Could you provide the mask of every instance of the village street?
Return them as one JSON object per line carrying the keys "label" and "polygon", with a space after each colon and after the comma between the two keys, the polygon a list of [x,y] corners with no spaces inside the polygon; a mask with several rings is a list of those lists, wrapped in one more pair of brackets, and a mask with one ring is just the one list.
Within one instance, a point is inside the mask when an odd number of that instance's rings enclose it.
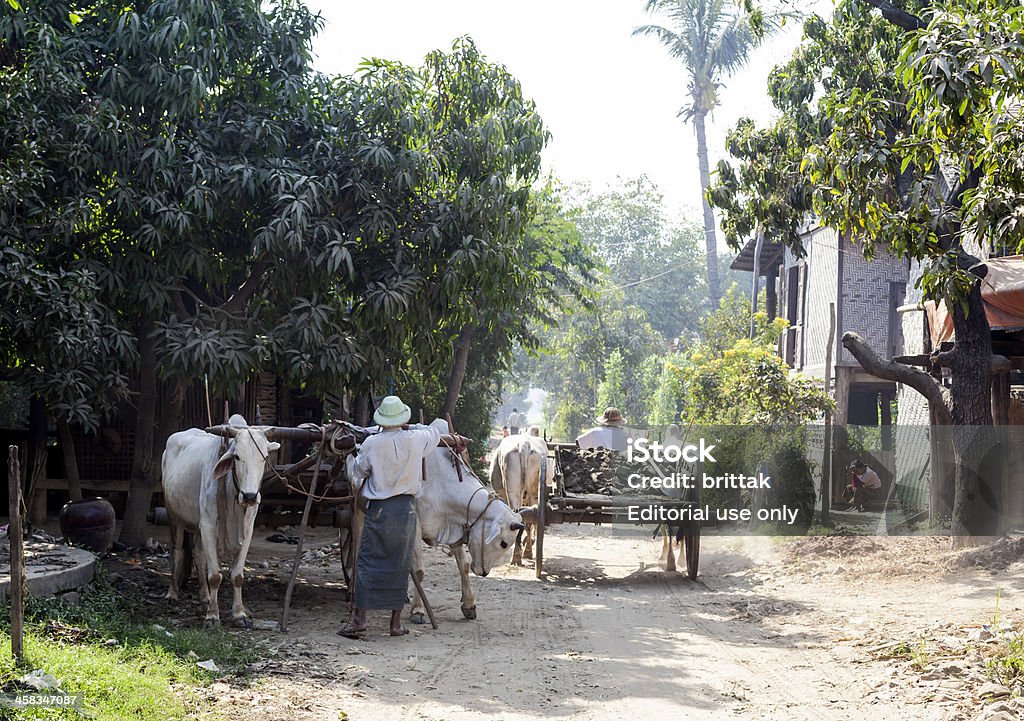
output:
{"label": "village street", "polygon": [[[272,654],[248,684],[215,682],[209,697],[233,719],[384,719],[407,720],[692,718],[697,719],[894,719],[1014,719],[1020,708],[991,697],[1003,693],[982,674],[987,650],[998,646],[1023,617],[1024,581],[1014,570],[950,570],[954,557],[943,539],[822,537],[800,539],[704,538],[699,581],[655,569],[660,543],[603,528],[567,526],[549,529],[545,580],[536,579],[532,568],[499,567],[487,579],[473,578],[478,594],[478,621],[461,619],[454,566],[441,552],[429,552],[426,588],[442,624],[439,630],[415,626],[409,638],[389,638],[384,615],[371,617],[371,635],[359,642],[337,636],[343,606],[335,553],[310,553],[294,599],[291,633],[255,632]],[[258,618],[277,618],[289,563],[281,562],[283,546],[263,543],[254,551],[246,600]],[[314,534],[324,542],[331,538],[326,528]],[[989,695],[987,710],[977,699]]]}

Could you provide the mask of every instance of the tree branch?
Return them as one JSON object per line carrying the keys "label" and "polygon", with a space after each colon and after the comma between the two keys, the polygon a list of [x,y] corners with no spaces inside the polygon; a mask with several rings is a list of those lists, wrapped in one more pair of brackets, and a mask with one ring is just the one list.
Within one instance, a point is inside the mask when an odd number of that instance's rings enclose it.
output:
{"label": "tree branch", "polygon": [[867,372],[877,377],[905,384],[915,389],[927,399],[938,425],[951,425],[951,416],[940,387],[929,374],[906,365],[883,359],[856,333],[846,332],[842,339],[842,344],[855,358]]}
{"label": "tree branch", "polygon": [[885,0],[863,0],[868,4],[880,10],[883,17],[889,22],[903,29],[910,31],[916,31],[925,29],[928,25],[924,20],[917,16],[907,12],[897,7],[892,3]]}
{"label": "tree branch", "polygon": [[219,308],[225,312],[235,314],[241,312],[252,297],[257,291],[264,280],[263,276],[270,266],[270,255],[264,252],[257,260],[249,276],[233,295]]}

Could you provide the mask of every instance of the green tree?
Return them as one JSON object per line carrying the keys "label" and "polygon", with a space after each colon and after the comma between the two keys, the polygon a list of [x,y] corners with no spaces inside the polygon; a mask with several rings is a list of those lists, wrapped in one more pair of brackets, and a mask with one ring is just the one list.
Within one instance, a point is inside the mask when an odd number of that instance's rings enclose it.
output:
{"label": "green tree", "polygon": [[[207,372],[214,386],[225,389],[267,367],[314,392],[383,389],[407,357],[423,374],[455,373],[459,360],[451,344],[471,318],[505,354],[524,324],[501,324],[519,303],[580,297],[582,282],[568,268],[577,250],[523,242],[544,135],[540,119],[506,70],[486,61],[469,40],[458,40],[450,53],[434,53],[420,69],[374,60],[355,78],[328,79],[311,71],[309,46],[319,22],[301,5],[287,1],[264,8],[248,0],[194,3],[172,1],[141,6],[46,3],[0,13],[0,249],[4,254],[0,293],[15,303],[0,316],[5,331],[4,362],[54,403],[89,424],[132,375],[137,379],[138,432],[122,541],[139,544],[155,459],[173,422],[155,431],[160,378],[172,385],[171,406],[184,384]],[[84,348],[96,362],[73,365]]]}
{"label": "green tree", "polygon": [[[992,424],[989,390],[990,374],[1006,369],[1005,361],[993,357],[990,331],[979,291],[986,267],[967,240],[991,247],[1019,248],[1024,230],[1016,219],[1024,175],[1015,159],[1020,147],[1019,118],[1013,109],[1022,91],[1024,60],[1021,8],[969,0],[938,5],[913,2],[901,9],[875,0],[849,0],[838,4],[831,21],[811,17],[805,25],[805,42],[786,66],[776,69],[770,81],[771,93],[786,117],[767,132],[741,127],[735,135],[744,137],[738,171],[723,167],[722,184],[709,195],[726,207],[737,235],[759,224],[796,247],[794,222],[811,206],[825,221],[856,241],[869,259],[880,242],[893,253],[922,263],[921,287],[926,297],[944,301],[950,309],[956,336],[953,350],[938,354],[936,362],[950,371],[954,380],[947,393],[930,375],[907,366],[883,362],[853,333],[842,340],[869,372],[913,386],[927,397],[938,425],[954,424],[952,443],[957,468],[953,512],[953,535],[966,536],[972,529],[971,499],[979,499],[977,476],[970,461],[986,441],[978,427]],[[770,168],[783,180],[770,189]]]}
{"label": "green tree", "polygon": [[634,29],[634,35],[653,35],[664,45],[671,56],[679,60],[688,72],[687,103],[680,112],[680,117],[693,122],[696,133],[698,162],[702,193],[707,281],[711,309],[717,307],[720,294],[717,241],[714,217],[705,195],[710,183],[710,170],[705,125],[707,116],[718,106],[718,91],[721,81],[745,65],[751,51],[768,35],[775,31],[785,19],[785,15],[768,14],[732,0],[647,0],[646,11],[665,17],[667,25],[647,24]]}
{"label": "green tree", "polygon": [[648,323],[668,341],[694,334],[703,305],[704,285],[699,228],[685,221],[674,222],[668,217],[661,194],[645,176],[598,193],[586,188],[578,189],[573,200],[578,207],[576,223],[583,241],[592,245],[607,267],[607,283],[622,290],[625,303],[644,309]]}

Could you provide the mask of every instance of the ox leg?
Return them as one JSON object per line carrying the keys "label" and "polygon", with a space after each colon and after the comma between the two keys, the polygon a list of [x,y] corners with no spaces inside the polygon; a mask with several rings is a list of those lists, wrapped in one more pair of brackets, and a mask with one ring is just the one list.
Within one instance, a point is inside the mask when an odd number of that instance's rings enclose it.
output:
{"label": "ox leg", "polygon": [[179,600],[180,592],[189,571],[186,562],[186,552],[184,546],[186,533],[183,526],[174,516],[170,516],[171,550],[171,563],[170,586],[164,597],[171,600]]}
{"label": "ox leg", "polygon": [[664,570],[668,572],[673,572],[676,570],[675,555],[675,551],[673,547],[673,539],[669,527],[663,523],[661,528],[662,542],[662,552],[659,561],[659,566]]}
{"label": "ox leg", "polygon": [[470,561],[464,545],[460,543],[450,547],[460,573],[461,591],[461,609],[465,618],[471,620],[477,618],[476,605],[476,598],[470,582]]}
{"label": "ox leg", "polygon": [[204,604],[208,604],[210,595],[207,574],[207,564],[199,532],[191,534],[192,552],[194,560],[198,582],[198,594],[200,601]]}
{"label": "ox leg", "polygon": [[[534,541],[533,535],[534,533],[534,524],[530,523],[526,527],[523,554],[523,558],[531,561],[534,557],[533,549]],[[538,502],[538,488],[535,486],[526,493],[525,506],[535,506]]]}
{"label": "ox leg", "polygon": [[248,551],[251,544],[255,519],[258,511],[258,506],[246,507],[243,522],[244,535],[241,545],[231,569],[231,578],[233,589],[232,620],[235,626],[251,629],[253,625],[248,611],[244,605],[242,595],[242,587],[244,580],[244,567]]}
{"label": "ox leg", "polygon": [[206,570],[206,575],[209,591],[209,599],[203,627],[210,627],[220,625],[220,620],[218,602],[218,592],[222,577],[217,551],[216,518],[211,522],[205,518],[200,525],[200,533]]}
{"label": "ox leg", "polygon": [[530,523],[526,525],[526,529],[523,542],[523,558],[529,560],[533,560],[533,546],[534,542],[533,538],[534,524]]}
{"label": "ox leg", "polygon": [[[412,563],[412,572],[422,584],[424,576],[423,551],[423,543],[419,540],[422,536],[419,520],[417,520],[416,536],[418,540],[415,545]],[[414,586],[413,593],[413,601],[410,614],[410,619],[412,623],[419,625],[427,623],[425,612],[424,600]]]}

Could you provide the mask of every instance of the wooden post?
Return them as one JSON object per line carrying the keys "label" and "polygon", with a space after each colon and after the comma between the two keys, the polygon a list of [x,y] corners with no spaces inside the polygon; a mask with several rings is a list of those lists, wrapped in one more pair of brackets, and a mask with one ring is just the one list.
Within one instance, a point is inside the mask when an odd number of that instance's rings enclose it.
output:
{"label": "wooden post", "polygon": [[1004,426],[1009,424],[1009,411],[1010,389],[1009,375],[1006,373],[996,373],[991,380],[991,397],[993,421],[994,425],[1002,425]]}
{"label": "wooden post", "polygon": [[10,444],[8,464],[9,502],[9,519],[8,534],[10,546],[10,602],[11,642],[12,655],[16,664],[21,664],[23,659],[24,565],[24,554],[21,507],[22,503],[22,481],[18,447]]}
{"label": "wooden post", "polygon": [[833,431],[832,478],[832,489],[838,492],[842,489],[837,487],[837,482],[844,484],[848,474],[844,464],[848,462],[845,452],[848,447],[848,433],[847,429],[849,406],[849,397],[851,369],[846,366],[836,366],[835,371],[835,392],[836,406]]}
{"label": "wooden post", "polygon": [[[832,412],[826,412],[823,445],[822,475],[820,484],[821,506],[821,522],[824,526],[828,523],[831,503],[832,461]],[[830,382],[832,375],[832,362],[836,325],[835,302],[829,304],[829,329],[825,359],[824,389],[827,394],[830,389]]]}
{"label": "wooden post", "polygon": [[317,490],[317,486],[320,470],[321,460],[324,456],[325,441],[322,440],[315,455],[316,462],[298,531],[298,539],[292,568],[285,595],[280,623],[280,629],[282,633],[287,632],[288,618],[292,594],[297,577],[304,547],[304,539],[313,500]]}
{"label": "wooden post", "polygon": [[57,430],[65,467],[65,474],[68,484],[68,489],[70,500],[75,501],[83,498],[75,448],[71,429],[66,415],[62,414],[57,421]]}

